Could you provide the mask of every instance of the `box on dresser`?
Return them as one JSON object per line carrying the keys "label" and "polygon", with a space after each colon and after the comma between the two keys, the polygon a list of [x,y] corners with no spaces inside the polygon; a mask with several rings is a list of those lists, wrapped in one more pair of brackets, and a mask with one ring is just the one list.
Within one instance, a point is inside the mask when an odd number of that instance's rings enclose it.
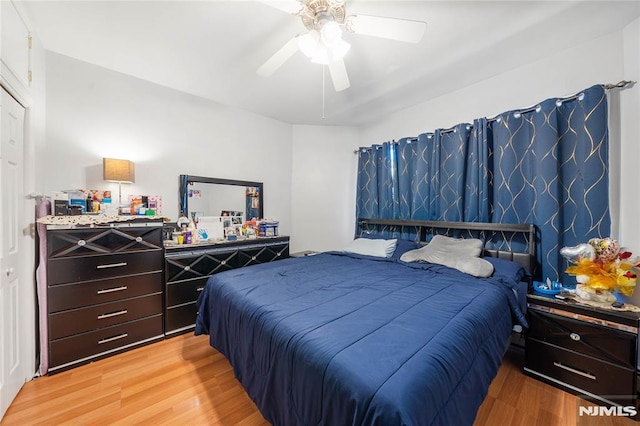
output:
{"label": "box on dresser", "polygon": [[143,344],[149,343],[163,338],[163,285],[164,281],[162,231],[162,220],[135,219],[130,221],[91,225],[47,225],[47,297],[49,357],[49,373],[56,372]]}
{"label": "box on dresser", "polygon": [[526,337],[525,362],[525,373],[567,391],[602,404],[638,408],[638,328],[640,324],[640,314],[636,312],[611,310],[582,305],[572,301],[562,301],[551,297],[527,295],[529,328]]}

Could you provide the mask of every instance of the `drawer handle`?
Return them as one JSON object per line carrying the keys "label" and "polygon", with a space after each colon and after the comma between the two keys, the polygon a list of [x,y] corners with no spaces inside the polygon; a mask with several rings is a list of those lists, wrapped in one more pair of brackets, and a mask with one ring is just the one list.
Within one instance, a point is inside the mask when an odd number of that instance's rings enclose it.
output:
{"label": "drawer handle", "polygon": [[108,313],[99,315],[97,318],[100,319],[104,319],[122,315],[129,313],[127,309],[123,309],[123,310],[115,312]]}
{"label": "drawer handle", "polygon": [[141,242],[142,241],[142,237],[139,236],[135,238],[136,243],[137,242]]}
{"label": "drawer handle", "polygon": [[204,290],[204,287],[199,287],[195,290],[198,292],[200,292]]}
{"label": "drawer handle", "polygon": [[98,343],[98,344],[102,344],[117,340],[128,337],[128,333],[122,333],[122,334],[115,336],[99,340]]}
{"label": "drawer handle", "polygon": [[98,290],[97,293],[98,295],[110,293],[120,291],[127,290],[127,286],[121,286],[119,287],[107,289]]}
{"label": "drawer handle", "polygon": [[579,334],[575,333],[571,333],[570,336],[571,339],[575,341],[580,341],[581,338]]}
{"label": "drawer handle", "polygon": [[588,378],[592,380],[596,380],[596,376],[564,365],[558,362],[554,362],[553,365],[557,367],[568,371],[581,376],[584,377]]}
{"label": "drawer handle", "polygon": [[254,262],[256,260],[256,256],[252,256],[251,260],[252,259]]}
{"label": "drawer handle", "polygon": [[118,267],[127,266],[127,262],[119,262],[121,263],[105,264],[96,266],[97,269],[103,269],[114,268]]}

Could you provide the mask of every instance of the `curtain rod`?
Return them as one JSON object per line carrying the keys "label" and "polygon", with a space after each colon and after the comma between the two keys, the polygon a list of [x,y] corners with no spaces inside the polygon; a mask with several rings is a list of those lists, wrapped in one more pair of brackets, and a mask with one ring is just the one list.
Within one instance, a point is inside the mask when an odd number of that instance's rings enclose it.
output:
{"label": "curtain rod", "polygon": [[633,87],[636,83],[636,81],[633,81],[623,80],[615,84],[605,84],[604,86],[605,90],[611,90],[617,88],[624,89]]}
{"label": "curtain rod", "polygon": [[[623,80],[617,83],[603,84],[603,88],[607,90],[632,88],[637,82],[628,80]],[[580,91],[580,93],[570,96],[562,98],[562,97],[557,98],[556,103],[560,103],[581,98],[584,97],[584,93]],[[541,107],[539,104],[538,105],[522,109],[517,112],[521,114],[534,111]],[[491,118],[487,118],[487,123],[499,120],[501,114]],[[440,134],[444,134],[454,131],[455,126],[448,129],[442,130]],[[362,150],[366,151],[366,150],[371,148],[362,147],[353,151],[354,155],[358,153]],[[418,140],[418,137],[410,137],[406,140],[409,142]],[[397,143],[394,139],[391,143]]]}

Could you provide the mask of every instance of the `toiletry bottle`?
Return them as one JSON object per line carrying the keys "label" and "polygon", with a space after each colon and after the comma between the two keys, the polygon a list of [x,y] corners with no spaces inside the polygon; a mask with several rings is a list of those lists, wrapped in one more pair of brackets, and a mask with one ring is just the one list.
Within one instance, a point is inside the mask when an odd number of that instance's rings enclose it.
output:
{"label": "toiletry bottle", "polygon": [[191,243],[196,243],[197,241],[197,233],[195,225],[193,221],[189,221],[188,225],[187,226],[187,232],[191,234]]}
{"label": "toiletry bottle", "polygon": [[93,211],[93,202],[90,192],[87,196],[85,208],[85,212],[88,213],[94,212]]}

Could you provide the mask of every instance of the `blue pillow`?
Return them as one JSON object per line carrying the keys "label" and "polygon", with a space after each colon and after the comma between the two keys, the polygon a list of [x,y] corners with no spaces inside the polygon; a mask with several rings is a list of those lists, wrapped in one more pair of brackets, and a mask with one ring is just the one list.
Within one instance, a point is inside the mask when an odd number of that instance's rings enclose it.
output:
{"label": "blue pillow", "polygon": [[406,252],[420,248],[422,245],[414,241],[398,239],[397,242],[395,251],[391,257],[393,259],[399,260],[402,255]]}
{"label": "blue pillow", "polygon": [[519,264],[515,262],[490,256],[486,256],[482,258],[486,260],[492,264],[494,268],[494,272],[492,276],[496,277],[500,276],[516,282],[519,282],[527,273],[525,269]]}
{"label": "blue pillow", "polygon": [[[414,241],[399,239],[397,239],[396,248],[390,259],[399,260],[402,255],[406,252],[412,250],[422,247],[420,243]],[[374,234],[363,232],[360,236],[361,238],[374,239],[383,239],[385,238]]]}

